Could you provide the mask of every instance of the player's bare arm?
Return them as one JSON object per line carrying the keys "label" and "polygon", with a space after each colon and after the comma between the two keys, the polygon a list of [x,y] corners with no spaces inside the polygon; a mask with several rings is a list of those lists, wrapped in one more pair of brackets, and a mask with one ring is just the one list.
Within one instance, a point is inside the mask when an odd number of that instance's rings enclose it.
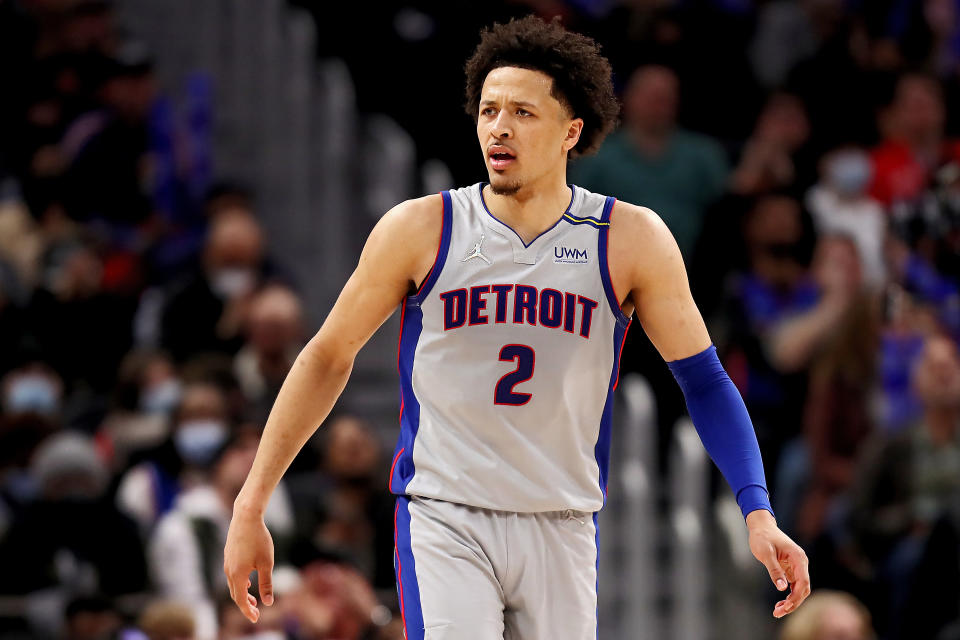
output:
{"label": "player's bare arm", "polygon": [[[612,283],[626,316],[635,311],[644,330],[666,362],[682,361],[702,353],[711,346],[711,340],[701,315],[691,294],[682,257],[673,236],[660,218],[651,210],[623,202],[616,202],[611,219],[609,258]],[[750,548],[755,557],[764,564],[777,588],[782,591],[790,584],[790,595],[776,604],[773,615],[779,618],[796,609],[811,592],[806,555],[800,547],[780,531],[770,511],[760,508],[745,514],[750,536]]]}
{"label": "player's bare arm", "polygon": [[273,603],[272,585],[273,545],[263,520],[263,514],[269,498],[292,460],[327,415],[346,385],[356,354],[401,302],[428,274],[432,266],[441,233],[442,203],[439,194],[400,203],[380,220],[370,235],[356,267],[323,325],[298,356],[283,384],[267,421],[251,471],[236,501],[224,553],[224,570],[228,579],[231,597],[248,619],[255,622],[259,617],[256,598],[248,592],[250,571],[257,570],[261,599],[266,606]]}

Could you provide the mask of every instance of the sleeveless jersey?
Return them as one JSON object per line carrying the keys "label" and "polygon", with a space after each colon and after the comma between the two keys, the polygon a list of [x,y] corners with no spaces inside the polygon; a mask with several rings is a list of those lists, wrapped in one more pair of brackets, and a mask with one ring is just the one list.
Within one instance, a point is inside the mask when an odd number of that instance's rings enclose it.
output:
{"label": "sleeveless jersey", "polygon": [[490,509],[518,512],[537,512],[570,509],[587,512],[599,511],[605,501],[614,390],[617,384],[620,354],[629,321],[622,312],[610,281],[606,255],[610,213],[615,200],[572,186],[571,203],[557,222],[528,244],[487,210],[481,184],[442,193],[443,215],[441,238],[435,263],[419,291],[403,302],[398,353],[401,394],[401,429],[390,472],[390,491]]}

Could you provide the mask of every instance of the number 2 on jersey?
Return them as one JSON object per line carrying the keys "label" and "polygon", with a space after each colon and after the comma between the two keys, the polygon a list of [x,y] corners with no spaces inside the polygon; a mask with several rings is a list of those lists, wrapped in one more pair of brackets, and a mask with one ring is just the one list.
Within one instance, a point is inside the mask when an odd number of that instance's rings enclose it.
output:
{"label": "number 2 on jersey", "polygon": [[495,388],[495,404],[499,405],[520,406],[526,404],[531,399],[532,394],[513,391],[517,385],[531,379],[533,375],[535,366],[535,351],[527,345],[509,344],[500,349],[499,360],[503,362],[516,362],[517,368],[501,377]]}

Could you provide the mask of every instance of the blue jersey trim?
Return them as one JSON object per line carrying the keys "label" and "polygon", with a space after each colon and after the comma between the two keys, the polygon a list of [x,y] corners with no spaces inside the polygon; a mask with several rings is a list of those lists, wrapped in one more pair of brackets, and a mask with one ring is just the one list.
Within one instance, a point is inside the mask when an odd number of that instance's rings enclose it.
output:
{"label": "blue jersey trim", "polygon": [[629,324],[629,320],[626,325],[616,324],[614,330],[614,336],[612,346],[614,355],[607,396],[602,413],[597,441],[595,447],[595,456],[599,470],[599,481],[605,504],[606,500],[609,469],[613,417],[614,394],[618,381],[621,355]]}
{"label": "blue jersey trim", "polygon": [[406,487],[415,475],[415,467],[413,459],[414,446],[420,420],[420,405],[412,386],[412,375],[415,352],[423,326],[423,313],[419,303],[409,297],[401,312],[401,328],[398,349],[398,370],[400,381],[401,402],[400,407],[400,432],[394,455],[394,460],[389,481],[389,490],[398,495],[405,494]]}
{"label": "blue jersey trim", "polygon": [[532,239],[530,243],[525,243],[520,235],[514,229],[504,222],[499,219],[491,213],[485,202],[483,194],[483,189],[488,183],[482,181],[479,185],[479,194],[482,205],[487,214],[493,219],[514,233],[520,241],[524,248],[529,248],[538,239],[556,227],[569,214],[575,198],[576,190],[575,185],[569,184],[571,191],[571,196],[570,201],[564,213],[555,223]]}
{"label": "blue jersey trim", "polygon": [[608,247],[611,212],[616,199],[612,197],[607,197],[604,205],[600,222],[598,243],[600,275],[606,296],[618,326],[625,326],[630,320],[623,312],[620,306],[620,302],[614,290],[609,272]]}
{"label": "blue jersey trim", "polygon": [[418,304],[423,302],[439,277],[446,260],[452,233],[452,203],[449,191],[441,191],[443,205],[441,236],[436,257],[430,272],[416,293],[408,297]]}
{"label": "blue jersey trim", "polygon": [[394,558],[398,592],[405,637],[408,640],[423,640],[425,636],[425,626],[423,620],[419,587],[415,567],[410,528],[411,520],[409,509],[410,499],[404,496],[399,496],[395,509],[395,553]]}
{"label": "blue jersey trim", "polygon": [[400,382],[400,432],[393,459],[388,486],[392,492],[403,496],[407,485],[415,474],[413,455],[415,440],[418,431],[420,418],[420,405],[412,386],[412,372],[416,349],[423,326],[423,314],[421,305],[437,281],[446,261],[452,233],[452,203],[449,191],[441,191],[443,207],[441,236],[434,264],[429,274],[415,295],[407,297],[401,307],[401,327],[398,343],[397,366]]}

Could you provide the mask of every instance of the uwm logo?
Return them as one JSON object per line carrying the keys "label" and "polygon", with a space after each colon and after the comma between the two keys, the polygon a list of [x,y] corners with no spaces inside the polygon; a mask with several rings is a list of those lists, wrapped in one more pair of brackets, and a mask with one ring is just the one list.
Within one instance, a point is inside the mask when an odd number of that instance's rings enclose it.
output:
{"label": "uwm logo", "polygon": [[554,251],[554,263],[583,264],[588,263],[588,253],[586,249],[579,249],[560,246],[555,246]]}

